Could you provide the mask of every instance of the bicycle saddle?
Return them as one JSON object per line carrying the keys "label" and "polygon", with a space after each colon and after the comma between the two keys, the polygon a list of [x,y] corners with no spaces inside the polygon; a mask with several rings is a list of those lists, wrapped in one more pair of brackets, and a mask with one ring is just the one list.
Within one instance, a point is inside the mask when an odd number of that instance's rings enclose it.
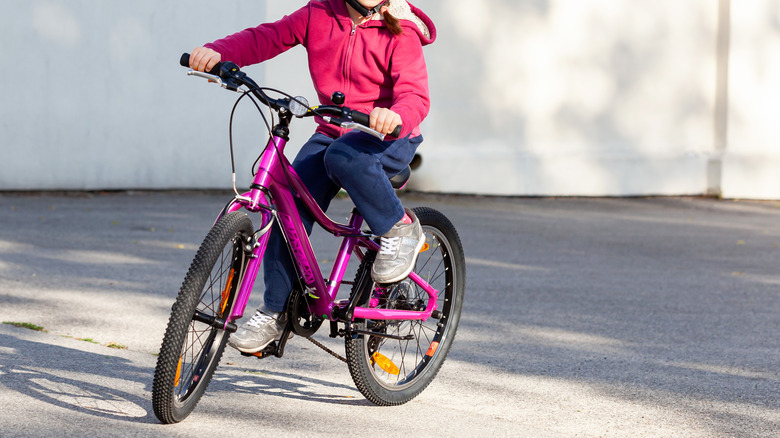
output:
{"label": "bicycle saddle", "polygon": [[390,178],[390,181],[394,189],[400,189],[404,187],[408,181],[411,175],[411,170],[410,166],[408,166],[398,174]]}

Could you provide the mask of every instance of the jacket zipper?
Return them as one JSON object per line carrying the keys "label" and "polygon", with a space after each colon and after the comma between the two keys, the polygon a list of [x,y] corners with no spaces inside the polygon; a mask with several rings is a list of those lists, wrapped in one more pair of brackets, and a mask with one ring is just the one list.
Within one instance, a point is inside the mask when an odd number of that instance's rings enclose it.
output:
{"label": "jacket zipper", "polygon": [[[357,24],[352,23],[352,29],[349,35],[348,47],[345,54],[344,65],[344,70],[343,74],[345,82],[344,85],[343,90],[338,90],[343,92],[348,97],[351,90],[350,83],[350,77],[351,63],[352,55],[356,41],[356,36]],[[347,131],[341,127],[340,134],[342,135]]]}
{"label": "jacket zipper", "polygon": [[[356,33],[357,25],[353,23],[349,38],[347,49],[345,53],[344,66],[344,77],[348,86],[350,76],[351,58],[355,43],[356,39]],[[342,91],[346,94],[346,90]]]}

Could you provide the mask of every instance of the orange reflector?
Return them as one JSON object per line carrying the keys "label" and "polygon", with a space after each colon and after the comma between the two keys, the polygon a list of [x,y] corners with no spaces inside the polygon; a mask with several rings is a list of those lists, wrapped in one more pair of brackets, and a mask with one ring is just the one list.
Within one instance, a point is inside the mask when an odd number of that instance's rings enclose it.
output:
{"label": "orange reflector", "polygon": [[399,368],[389,359],[385,356],[377,352],[372,355],[374,361],[381,369],[390,374],[397,375],[400,373]]}
{"label": "orange reflector", "polygon": [[426,351],[426,356],[432,357],[439,345],[439,342],[435,341],[431,343],[429,348],[427,352]]}
{"label": "orange reflector", "polygon": [[178,363],[177,370],[176,372],[174,386],[178,387],[180,380],[182,364],[182,357],[180,356]]}
{"label": "orange reflector", "polygon": [[426,241],[420,251],[420,253],[424,252],[430,249],[430,246]]}
{"label": "orange reflector", "polygon": [[225,288],[222,293],[222,297],[220,307],[220,316],[224,313],[228,300],[230,294],[230,290],[235,272],[235,269],[231,269],[226,283]]}

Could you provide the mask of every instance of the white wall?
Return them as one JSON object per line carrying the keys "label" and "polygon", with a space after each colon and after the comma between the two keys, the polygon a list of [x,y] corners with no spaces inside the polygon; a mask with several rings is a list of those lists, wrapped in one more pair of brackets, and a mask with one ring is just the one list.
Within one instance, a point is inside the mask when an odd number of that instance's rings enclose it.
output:
{"label": "white wall", "polygon": [[215,9],[218,3],[202,1],[161,2],[148,0],[117,2],[86,0],[34,0],[5,2],[0,13],[0,40],[2,44],[0,95],[3,103],[0,109],[0,189],[77,189],[222,187],[231,185],[227,140],[227,117],[234,95],[186,76],[184,68],[178,66],[179,55],[195,46],[265,19],[265,2],[221,2],[232,7]]}
{"label": "white wall", "polygon": [[429,51],[433,63],[435,100],[440,103],[431,116],[431,141],[426,144],[426,183],[442,191],[546,195],[590,195],[681,194],[704,193],[706,184],[706,161],[712,145],[716,3],[711,1],[686,1],[633,2],[610,0],[529,2],[487,0],[484,8],[474,8],[471,1],[454,0],[435,9],[442,36],[441,46]]}
{"label": "white wall", "polygon": [[[434,105],[424,126],[423,163],[414,176],[412,188],[429,191],[517,195],[679,195],[721,191],[725,196],[780,198],[780,155],[773,142],[780,130],[772,121],[779,98],[780,0],[755,0],[731,3],[731,27],[727,46],[728,87],[717,88],[719,5],[729,0],[656,1],[652,2],[609,0],[519,0],[447,1],[421,0],[414,2],[433,18],[439,31],[439,41],[426,49]],[[227,121],[235,95],[186,76],[176,62],[181,51],[294,10],[306,0],[239,2],[105,2],[82,0],[33,0],[5,5],[0,16],[0,40],[3,44],[0,122],[0,189],[68,189],[218,187],[230,186]],[[302,49],[295,49],[264,65],[246,70],[269,85],[314,98]],[[251,162],[265,138],[250,105],[240,107],[236,141],[238,156]],[[293,145],[304,140],[314,127],[309,121],[294,122]],[[239,168],[239,181],[248,181],[246,164]],[[728,135],[717,147],[718,131]],[[726,115],[717,126],[718,109]]]}
{"label": "white wall", "polygon": [[732,19],[729,79],[728,145],[723,160],[723,196],[730,197],[780,199],[780,0],[752,0],[732,3]]}

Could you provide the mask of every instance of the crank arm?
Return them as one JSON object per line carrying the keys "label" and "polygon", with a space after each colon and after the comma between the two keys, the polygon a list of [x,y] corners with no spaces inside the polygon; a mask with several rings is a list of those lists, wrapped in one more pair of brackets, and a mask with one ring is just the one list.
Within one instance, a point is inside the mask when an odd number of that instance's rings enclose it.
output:
{"label": "crank arm", "polygon": [[209,315],[196,311],[193,317],[194,320],[201,322],[210,326],[214,328],[224,330],[229,333],[233,333],[237,331],[238,326],[234,323]]}

